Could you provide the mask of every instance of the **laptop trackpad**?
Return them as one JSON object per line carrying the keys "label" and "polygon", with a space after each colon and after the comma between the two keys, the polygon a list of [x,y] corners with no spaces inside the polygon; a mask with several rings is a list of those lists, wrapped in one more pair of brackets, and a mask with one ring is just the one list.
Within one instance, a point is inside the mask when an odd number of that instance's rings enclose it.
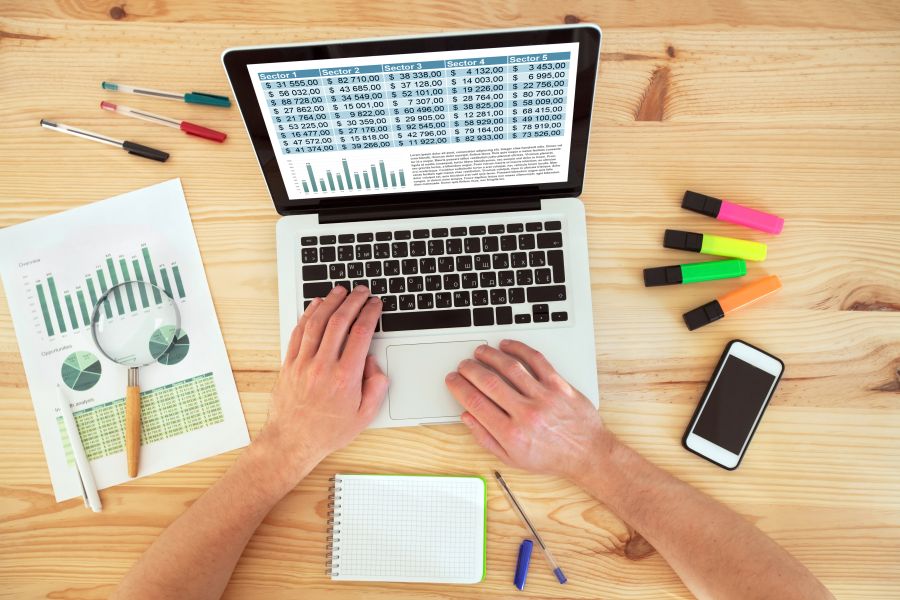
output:
{"label": "laptop trackpad", "polygon": [[469,341],[396,345],[387,347],[387,374],[390,380],[388,399],[391,419],[449,418],[455,419],[462,413],[462,408],[448,391],[444,382],[445,376],[456,368],[463,359],[472,357],[475,348],[486,343],[485,339]]}

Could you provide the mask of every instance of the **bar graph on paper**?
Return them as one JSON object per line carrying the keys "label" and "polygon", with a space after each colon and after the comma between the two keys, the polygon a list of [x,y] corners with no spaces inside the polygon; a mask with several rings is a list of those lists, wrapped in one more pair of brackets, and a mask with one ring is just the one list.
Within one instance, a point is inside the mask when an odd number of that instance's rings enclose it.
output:
{"label": "bar graph on paper", "polygon": [[[150,247],[143,243],[136,252],[130,255],[118,254],[108,254],[91,269],[83,273],[49,273],[31,282],[35,306],[39,307],[42,333],[49,338],[90,327],[93,310],[99,298],[110,288],[127,281],[146,281],[165,291],[168,295],[177,300],[186,299],[186,291],[178,263],[165,264],[154,262]],[[140,294],[136,294],[127,287],[127,293],[113,292],[111,301],[100,306],[107,318],[127,315],[163,303],[162,293],[156,290],[149,294],[140,288]]]}
{"label": "bar graph on paper", "polygon": [[394,170],[385,166],[384,161],[370,164],[367,169],[351,170],[346,159],[342,159],[340,168],[317,170],[308,162],[305,166],[305,178],[300,181],[305,193],[331,193],[344,191],[385,189],[394,188],[401,189],[407,187],[406,176],[403,169]]}

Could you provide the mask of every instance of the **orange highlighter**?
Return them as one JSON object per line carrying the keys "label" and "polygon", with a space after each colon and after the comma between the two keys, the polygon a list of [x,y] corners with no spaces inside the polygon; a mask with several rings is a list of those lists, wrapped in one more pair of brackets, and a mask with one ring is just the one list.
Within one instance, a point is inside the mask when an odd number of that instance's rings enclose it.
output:
{"label": "orange highlighter", "polygon": [[775,275],[770,275],[735,289],[706,304],[684,313],[683,318],[689,330],[694,330],[718,320],[734,311],[752,304],[778,291],[782,286],[780,279]]}

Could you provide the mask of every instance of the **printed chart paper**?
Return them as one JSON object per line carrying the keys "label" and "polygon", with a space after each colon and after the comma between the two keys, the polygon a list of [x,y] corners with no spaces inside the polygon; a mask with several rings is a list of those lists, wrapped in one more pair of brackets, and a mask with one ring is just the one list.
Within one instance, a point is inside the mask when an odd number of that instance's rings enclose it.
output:
{"label": "printed chart paper", "polygon": [[[124,397],[128,369],[109,360],[94,346],[90,325],[92,311],[98,297],[115,284],[131,280],[150,281],[174,298],[181,314],[180,331],[158,331],[149,344],[176,339],[158,362],[140,369],[142,396],[142,442],[139,476],[148,475],[248,445],[249,436],[180,182],[178,179],[0,230],[0,268],[57,502],[82,494],[66,432],[57,404],[57,387],[70,402],[85,450],[100,490],[128,480],[124,443]],[[127,320],[163,301],[152,294],[121,294],[105,306],[109,318]]]}

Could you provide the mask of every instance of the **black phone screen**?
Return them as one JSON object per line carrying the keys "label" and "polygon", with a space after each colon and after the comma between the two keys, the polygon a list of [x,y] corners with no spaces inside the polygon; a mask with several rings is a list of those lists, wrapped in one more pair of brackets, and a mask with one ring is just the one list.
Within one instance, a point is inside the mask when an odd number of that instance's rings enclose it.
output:
{"label": "black phone screen", "polygon": [[728,356],[693,429],[693,433],[735,454],[740,454],[751,432],[775,380],[775,375],[766,372],[734,356]]}

